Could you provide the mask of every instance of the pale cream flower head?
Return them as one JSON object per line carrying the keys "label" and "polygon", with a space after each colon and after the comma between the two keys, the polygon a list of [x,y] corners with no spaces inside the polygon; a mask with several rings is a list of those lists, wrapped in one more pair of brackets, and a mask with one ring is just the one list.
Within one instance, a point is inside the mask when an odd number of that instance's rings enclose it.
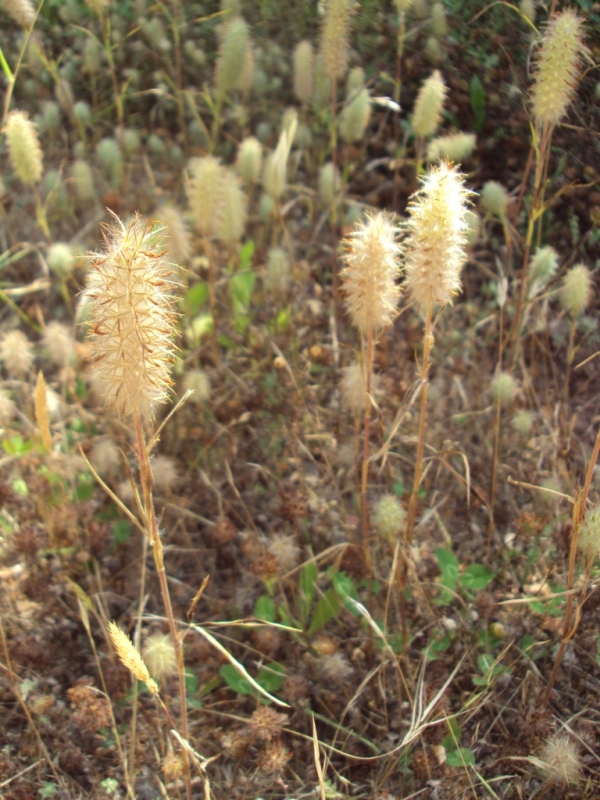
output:
{"label": "pale cream flower head", "polygon": [[346,249],[344,260],[346,265],[341,274],[344,284],[347,308],[353,324],[365,335],[369,330],[375,334],[392,324],[395,315],[400,289],[396,282],[400,272],[400,256],[399,229],[391,216],[383,212],[379,212],[366,217],[343,243]]}
{"label": "pale cream flower head", "polygon": [[456,168],[442,161],[437,167],[431,169],[423,181],[422,188],[413,195],[408,206],[409,217],[406,223],[407,233],[405,265],[406,271],[406,284],[412,299],[420,310],[426,310],[430,302],[435,306],[445,306],[461,288],[460,276],[466,257],[465,247],[467,227],[466,218],[468,198],[472,193],[464,187],[463,177]]}

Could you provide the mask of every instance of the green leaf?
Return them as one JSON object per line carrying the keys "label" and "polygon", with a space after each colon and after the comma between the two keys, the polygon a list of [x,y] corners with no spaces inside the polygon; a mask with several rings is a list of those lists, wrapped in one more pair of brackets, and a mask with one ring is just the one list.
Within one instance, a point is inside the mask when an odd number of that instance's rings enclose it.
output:
{"label": "green leaf", "polygon": [[452,599],[458,578],[459,566],[458,560],[452,551],[446,548],[436,548],[435,554],[442,574],[440,580],[441,591],[438,600],[441,604],[448,603]]}
{"label": "green leaf", "polygon": [[256,679],[257,682],[263,689],[271,694],[279,690],[285,681],[285,667],[281,664],[277,662],[272,662],[267,666],[263,666],[260,670]]}
{"label": "green leaf", "polygon": [[234,315],[239,316],[247,313],[250,305],[250,302],[256,279],[256,273],[250,271],[246,271],[235,274],[231,280],[231,289],[233,304]]}
{"label": "green leaf", "polygon": [[113,540],[116,545],[125,544],[130,538],[132,533],[129,521],[125,520],[119,520],[114,524],[112,534],[113,532]]}
{"label": "green leaf", "polygon": [[470,564],[459,578],[459,583],[464,589],[472,591],[478,591],[484,589],[495,578],[495,573],[488,569],[485,565],[477,564]]}
{"label": "green leaf", "polygon": [[451,767],[475,766],[475,756],[471,749],[460,747],[447,753],[446,764]]}
{"label": "green leaf", "polygon": [[237,670],[232,664],[226,664],[221,667],[219,671],[220,674],[230,688],[237,693],[243,695],[250,695],[256,691],[252,686]]}
{"label": "green leaf", "polygon": [[[342,571],[337,571],[333,577],[333,587],[338,596],[344,601],[349,597],[358,601],[359,598],[357,588],[352,578]],[[353,611],[353,606],[348,603],[348,607]]]}
{"label": "green leaf", "polygon": [[251,264],[255,249],[255,244],[253,240],[250,240],[244,244],[241,249],[240,254],[239,266],[240,270],[247,270],[251,265]]}
{"label": "green leaf", "polygon": [[26,497],[29,495],[29,491],[28,487],[26,483],[23,479],[17,479],[12,483],[11,487],[14,493],[22,497]]}
{"label": "green leaf", "polygon": [[207,282],[202,282],[194,285],[187,291],[183,308],[191,316],[195,316],[203,305],[207,302],[209,291]]}
{"label": "green leaf", "polygon": [[254,615],[256,618],[270,622],[275,622],[275,603],[273,599],[267,595],[262,595],[256,602],[254,610]]}
{"label": "green leaf", "polygon": [[316,605],[308,631],[308,636],[312,636],[322,628],[328,622],[338,614],[342,606],[340,601],[334,589],[330,588],[319,600]]}
{"label": "green leaf", "polygon": [[39,797],[44,800],[55,797],[58,790],[58,784],[51,782],[44,782],[41,789],[39,791]]}
{"label": "green leaf", "polygon": [[483,128],[485,121],[485,90],[481,81],[477,75],[473,75],[470,86],[470,95],[471,105],[475,118],[474,129],[479,133]]}

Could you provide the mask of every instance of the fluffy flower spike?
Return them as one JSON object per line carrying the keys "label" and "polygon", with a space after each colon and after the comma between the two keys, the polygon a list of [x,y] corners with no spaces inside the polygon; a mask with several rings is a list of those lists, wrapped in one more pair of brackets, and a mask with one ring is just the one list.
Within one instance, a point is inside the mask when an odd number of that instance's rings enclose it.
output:
{"label": "fluffy flower spike", "polygon": [[396,282],[400,270],[399,259],[401,248],[398,240],[399,230],[389,215],[380,212],[366,218],[344,242],[346,249],[344,258],[346,265],[341,274],[343,279],[347,306],[352,322],[364,335],[371,329],[375,334],[390,325],[394,318],[400,290]]}
{"label": "fluffy flower spike", "polygon": [[147,419],[153,418],[156,407],[166,400],[171,383],[170,369],[175,349],[173,338],[175,333],[174,290],[178,285],[172,266],[165,258],[160,235],[153,225],[136,216],[127,227],[116,217],[116,224],[109,227],[105,235],[106,251],[95,255],[88,279],[87,294],[91,301],[91,317],[89,325],[93,350],[93,380],[108,406],[124,417],[138,415]]}
{"label": "fluffy flower spike", "polygon": [[565,8],[549,20],[538,54],[535,82],[532,92],[533,115],[537,126],[556,125],[565,115],[574,95],[580,77],[582,56],[586,51],[583,41],[583,20],[570,8]]}
{"label": "fluffy flower spike", "polygon": [[16,174],[24,185],[31,186],[38,182],[42,176],[42,168],[43,157],[36,128],[34,124],[24,112],[14,111],[8,115],[3,129],[6,137],[11,164]]}
{"label": "fluffy flower spike", "polygon": [[432,169],[424,179],[422,188],[412,196],[409,206],[409,217],[406,224],[408,232],[406,247],[406,283],[412,299],[421,310],[425,310],[430,301],[436,306],[445,306],[460,289],[460,275],[465,259],[467,201],[471,192],[464,187],[462,174],[443,161],[439,166]]}

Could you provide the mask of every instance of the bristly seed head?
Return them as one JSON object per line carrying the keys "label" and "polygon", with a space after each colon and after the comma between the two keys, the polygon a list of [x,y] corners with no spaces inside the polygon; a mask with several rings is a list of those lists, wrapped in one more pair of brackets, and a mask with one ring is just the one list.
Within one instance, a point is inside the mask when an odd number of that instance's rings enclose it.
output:
{"label": "bristly seed head", "polygon": [[412,196],[409,206],[409,217],[406,224],[408,232],[406,247],[406,283],[412,299],[421,310],[425,310],[431,301],[434,306],[447,304],[460,289],[460,275],[465,259],[467,201],[471,192],[464,187],[463,177],[456,168],[442,162],[438,167],[431,169],[423,182],[422,188]]}
{"label": "bristly seed head", "polygon": [[366,218],[343,243],[346,248],[344,258],[346,265],[341,274],[343,279],[348,311],[354,325],[365,335],[370,329],[375,334],[392,324],[395,315],[400,289],[396,282],[400,269],[399,259],[401,251],[399,240],[399,229],[391,217],[382,211]]}
{"label": "bristly seed head", "polygon": [[580,78],[582,57],[587,51],[583,43],[584,21],[570,8],[566,8],[552,17],[548,23],[538,54],[535,82],[532,92],[533,117],[537,126],[556,125],[565,115],[572,101]]}
{"label": "bristly seed head", "polygon": [[179,285],[171,264],[165,259],[160,232],[137,215],[127,227],[115,216],[117,223],[108,227],[105,235],[106,252],[93,255],[94,261],[89,272],[87,292],[92,306],[89,328],[93,349],[93,380],[108,406],[125,418],[139,414],[144,419],[152,419],[157,406],[166,400],[171,383],[170,369],[175,349],[173,341],[175,333],[174,291]]}

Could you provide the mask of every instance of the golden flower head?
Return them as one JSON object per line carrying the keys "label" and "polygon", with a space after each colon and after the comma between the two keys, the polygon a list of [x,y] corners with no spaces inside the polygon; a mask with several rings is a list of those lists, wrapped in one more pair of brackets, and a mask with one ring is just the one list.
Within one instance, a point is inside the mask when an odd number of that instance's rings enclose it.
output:
{"label": "golden flower head", "polygon": [[175,332],[174,291],[179,284],[173,273],[173,266],[165,259],[160,232],[150,223],[137,216],[126,226],[115,215],[116,224],[106,228],[106,251],[93,256],[86,292],[90,300],[91,310],[89,325],[93,350],[93,381],[108,405],[123,417],[138,415],[143,418],[152,418],[157,405],[165,401],[171,384],[170,369],[175,349],[173,341]]}
{"label": "golden flower head", "polygon": [[136,679],[145,682],[152,695],[158,695],[158,687],[155,681],[151,677],[147,667],[143,660],[141,655],[128,636],[121,630],[117,624],[113,621],[108,624],[108,630],[111,640],[119,658],[125,667],[133,674]]}
{"label": "golden flower head", "polygon": [[431,170],[423,181],[422,188],[413,195],[409,204],[409,217],[406,224],[408,235],[406,246],[406,283],[412,299],[421,310],[426,309],[430,301],[434,306],[447,304],[460,289],[460,274],[466,258],[465,246],[467,225],[466,218],[468,197],[471,193],[464,187],[462,175],[447,163],[443,162]]}
{"label": "golden flower head", "polygon": [[583,20],[570,8],[565,8],[549,20],[538,54],[535,81],[532,91],[533,116],[537,126],[556,125],[564,116],[573,99],[574,93],[580,78],[582,57],[586,50],[583,41]]}
{"label": "golden flower head", "polygon": [[399,258],[401,249],[398,239],[399,229],[390,216],[383,212],[367,216],[364,222],[360,223],[344,242],[346,249],[344,260],[346,265],[341,274],[343,279],[347,306],[352,322],[364,335],[370,330],[376,333],[390,325],[394,318],[400,289],[395,280],[400,272]]}

